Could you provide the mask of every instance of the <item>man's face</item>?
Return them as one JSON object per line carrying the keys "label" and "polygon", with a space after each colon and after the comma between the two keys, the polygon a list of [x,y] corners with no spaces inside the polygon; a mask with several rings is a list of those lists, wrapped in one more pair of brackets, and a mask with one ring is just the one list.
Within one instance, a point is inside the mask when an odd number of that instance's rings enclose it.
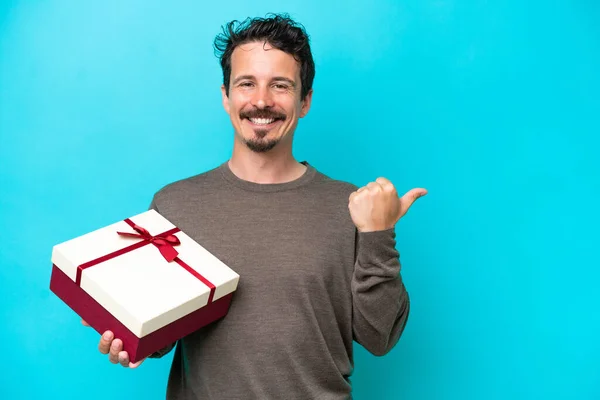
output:
{"label": "man's face", "polygon": [[232,54],[229,96],[222,86],[223,106],[230,116],[237,138],[247,145],[252,151],[263,152],[271,149],[281,141],[291,141],[299,119],[305,116],[309,109],[313,90],[301,100],[301,88],[300,67],[294,57],[263,42],[252,42],[237,47]]}

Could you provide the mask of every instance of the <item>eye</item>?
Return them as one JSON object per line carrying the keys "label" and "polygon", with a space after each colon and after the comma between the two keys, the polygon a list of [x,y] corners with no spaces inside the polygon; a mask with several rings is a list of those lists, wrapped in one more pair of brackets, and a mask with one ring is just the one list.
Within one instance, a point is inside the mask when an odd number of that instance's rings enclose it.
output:
{"label": "eye", "polygon": [[289,88],[290,87],[286,84],[281,84],[281,83],[279,84],[275,84],[274,87],[279,90],[288,90]]}
{"label": "eye", "polygon": [[250,82],[243,82],[239,84],[239,86],[244,87],[251,87],[252,85],[252,83]]}

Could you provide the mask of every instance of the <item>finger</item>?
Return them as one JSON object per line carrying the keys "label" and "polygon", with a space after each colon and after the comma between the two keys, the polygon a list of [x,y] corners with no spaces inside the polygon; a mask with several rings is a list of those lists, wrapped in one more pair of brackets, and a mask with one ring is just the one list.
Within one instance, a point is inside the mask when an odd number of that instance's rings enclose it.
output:
{"label": "finger", "polygon": [[85,321],[86,320],[81,319],[82,326],[83,325],[89,327],[90,327],[90,324]]}
{"label": "finger", "polygon": [[350,194],[349,198],[349,202],[352,202],[356,197],[358,194],[358,192],[354,192]]}
{"label": "finger", "polygon": [[409,191],[403,196],[402,195],[401,201],[404,207],[407,209],[419,198],[427,194],[427,190],[422,188],[416,188]]}
{"label": "finger", "polygon": [[119,354],[122,350],[122,341],[119,339],[115,339],[112,343],[110,348],[109,359],[111,363],[116,364],[120,361],[118,361],[118,356]]}
{"label": "finger", "polygon": [[142,358],[144,359],[138,361],[135,363],[129,363],[129,368],[136,368],[144,362],[146,358]]}
{"label": "finger", "polygon": [[349,198],[349,202],[351,202],[363,196],[367,193],[369,192],[366,187],[363,187],[359,189],[351,194]]}
{"label": "finger", "polygon": [[120,351],[118,354],[118,358],[119,364],[120,364],[124,367],[129,367],[130,361],[128,353],[125,351]]}
{"label": "finger", "polygon": [[108,354],[110,349],[111,344],[113,340],[114,334],[110,331],[106,331],[102,336],[98,346],[99,350],[102,354]]}
{"label": "finger", "polygon": [[379,177],[374,181],[377,183],[378,183],[383,186],[387,185],[391,185],[391,182],[387,179],[383,177]]}
{"label": "finger", "polygon": [[384,190],[383,189],[383,188],[379,183],[375,182],[371,182],[367,184],[367,188],[372,192],[376,192]]}
{"label": "finger", "polygon": [[395,188],[393,184],[387,179],[383,177],[378,177],[375,182],[381,185],[384,190],[391,192],[395,192]]}

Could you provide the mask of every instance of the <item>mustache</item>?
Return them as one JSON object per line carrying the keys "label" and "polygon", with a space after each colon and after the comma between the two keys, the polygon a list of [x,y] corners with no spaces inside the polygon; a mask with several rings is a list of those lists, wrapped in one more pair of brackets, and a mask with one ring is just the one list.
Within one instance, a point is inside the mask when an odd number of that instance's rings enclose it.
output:
{"label": "mustache", "polygon": [[240,118],[260,118],[269,119],[284,120],[286,117],[286,115],[277,111],[261,109],[256,109],[252,110],[244,111],[240,112]]}

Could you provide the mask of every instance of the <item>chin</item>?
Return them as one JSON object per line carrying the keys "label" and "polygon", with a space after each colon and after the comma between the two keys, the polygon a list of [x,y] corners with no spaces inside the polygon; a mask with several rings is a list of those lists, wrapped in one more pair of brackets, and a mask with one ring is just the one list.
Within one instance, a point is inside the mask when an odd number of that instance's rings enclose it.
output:
{"label": "chin", "polygon": [[260,139],[262,140],[246,140],[245,145],[252,151],[256,153],[265,153],[271,150],[276,147],[280,140],[266,140]]}

